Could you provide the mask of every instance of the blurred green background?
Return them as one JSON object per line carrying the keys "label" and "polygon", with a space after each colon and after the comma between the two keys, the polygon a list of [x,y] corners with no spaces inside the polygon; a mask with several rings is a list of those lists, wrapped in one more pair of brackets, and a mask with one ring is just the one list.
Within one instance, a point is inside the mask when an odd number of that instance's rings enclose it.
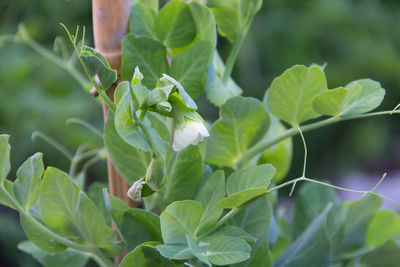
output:
{"label": "blurred green background", "polygon": [[[386,97],[380,109],[393,109],[400,101],[400,0],[270,0],[264,2],[262,9],[255,19],[248,37],[244,44],[233,75],[236,80],[244,89],[244,95],[261,99],[273,79],[294,64],[328,63],[326,70],[329,87],[334,88],[348,83],[353,80],[367,77],[381,82],[386,91]],[[91,1],[60,0],[0,0],[0,50],[0,133],[11,134],[13,175],[20,164],[36,151],[44,152],[45,163],[67,170],[69,161],[52,147],[41,140],[32,141],[31,136],[35,130],[40,130],[63,144],[72,151],[84,142],[92,146],[99,146],[101,141],[84,128],[65,124],[66,119],[73,117],[83,118],[98,128],[102,129],[102,114],[101,107],[68,72],[39,55],[26,45],[7,41],[17,32],[18,26],[22,21],[33,39],[51,50],[56,36],[65,35],[59,23],[63,23],[71,29],[78,25],[87,25],[87,41],[92,45],[91,20]],[[333,180],[352,172],[362,172],[377,176],[386,171],[393,173],[400,170],[400,116],[388,116],[353,122],[344,122],[305,134],[309,150],[308,176]],[[32,258],[16,249],[17,243],[25,238],[16,215],[5,208],[0,208],[0,250],[1,266],[37,266]],[[303,162],[303,149],[299,138],[295,138],[294,158],[289,177],[299,177]],[[201,97],[200,111],[209,121],[218,118],[217,109],[212,107]],[[91,167],[88,177],[92,180],[105,180],[104,162]],[[224,58],[227,54],[230,44],[221,38],[218,45]]]}

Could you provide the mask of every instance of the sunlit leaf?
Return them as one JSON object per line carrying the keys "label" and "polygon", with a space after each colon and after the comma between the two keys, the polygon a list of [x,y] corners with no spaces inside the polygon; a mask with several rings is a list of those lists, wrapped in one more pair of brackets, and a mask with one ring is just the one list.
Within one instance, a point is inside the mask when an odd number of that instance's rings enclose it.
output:
{"label": "sunlit leaf", "polygon": [[162,75],[163,73],[167,73],[168,68],[168,64],[166,56],[166,49],[163,44],[158,41],[145,37],[136,37],[132,34],[127,34],[122,41],[122,62],[121,73],[122,79],[130,81],[137,65],[144,76],[143,84],[152,90],[155,87],[158,80]]}
{"label": "sunlit leaf", "polygon": [[190,200],[186,200],[182,201],[178,201],[174,202],[167,207],[161,214],[160,218],[162,235],[165,244],[186,244],[187,240],[186,235],[190,235],[194,236],[195,231],[200,222],[202,213],[202,209],[200,203]]}
{"label": "sunlit leaf", "polygon": [[293,126],[296,126],[307,120],[319,117],[321,115],[313,109],[312,104],[314,97],[327,90],[327,82],[323,70],[317,66],[313,66],[308,68],[302,65],[295,65],[287,70],[273,81],[269,90],[268,105],[272,113],[280,119],[283,120]]}
{"label": "sunlit leaf", "polygon": [[17,178],[14,184],[14,193],[16,198],[20,204],[25,210],[29,210],[36,201],[38,196],[41,179],[41,177],[44,171],[44,168],[42,160],[42,153],[36,153],[25,161],[17,171]]}
{"label": "sunlit leaf", "polygon": [[253,98],[238,97],[230,98],[221,108],[220,113],[220,119],[216,121],[212,127],[211,134],[206,143],[206,162],[220,166],[236,167],[237,163],[241,160],[243,154],[267,133],[269,125],[269,115],[264,105],[259,101]]}
{"label": "sunlit leaf", "polygon": [[241,262],[246,260],[250,257],[251,247],[244,240],[232,237],[224,236],[218,236],[213,240],[212,240],[210,244],[206,250],[206,255],[210,262],[217,265],[227,265],[236,263]]}
{"label": "sunlit leaf", "polygon": [[157,34],[159,38],[167,47],[172,48],[176,48],[186,46],[192,42],[196,35],[196,26],[194,22],[193,17],[187,4],[182,1],[177,0],[173,0],[168,2],[160,11],[156,19],[156,28]]}

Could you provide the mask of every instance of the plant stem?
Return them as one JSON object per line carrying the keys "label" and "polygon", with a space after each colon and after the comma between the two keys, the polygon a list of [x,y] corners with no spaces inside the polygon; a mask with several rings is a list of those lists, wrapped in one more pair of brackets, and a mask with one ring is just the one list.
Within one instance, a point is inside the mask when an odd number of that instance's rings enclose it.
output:
{"label": "plant stem", "polygon": [[36,131],[32,133],[32,138],[33,140],[38,137],[42,138],[42,139],[55,148],[65,156],[66,156],[71,162],[73,158],[73,154],[66,148],[64,146],[53,139],[45,134],[39,131]]}
{"label": "plant stem", "polygon": [[[252,159],[259,154],[263,152],[270,147],[288,138],[299,134],[298,128],[290,128],[284,132],[280,135],[272,139],[263,139],[245,153],[237,163],[237,165],[242,164],[242,165]],[[299,127],[300,130],[304,133],[304,132],[312,130],[338,122],[349,120],[366,118],[371,117],[385,115],[400,114],[400,110],[391,110],[389,111],[385,111],[369,113],[365,114],[346,117],[333,117],[320,121]]]}
{"label": "plant stem", "polygon": [[268,190],[267,190],[266,194],[270,193],[289,185],[302,181],[304,181],[318,184],[332,188],[336,190],[344,191],[353,193],[364,194],[370,194],[375,195],[381,197],[386,200],[390,201],[400,206],[400,203],[390,198],[375,192],[374,190],[376,190],[376,186],[375,186],[373,190],[365,191],[359,190],[348,189],[346,188],[333,185],[323,182],[311,179],[304,177],[301,177],[297,178],[281,184]]}
{"label": "plant stem", "polygon": [[111,101],[103,89],[100,88],[100,87],[91,74],[88,69],[86,65],[80,56],[80,54],[76,45],[76,40],[78,36],[78,29],[75,35],[75,41],[69,31],[65,25],[61,24],[61,25],[65,30],[66,31],[73,46],[75,52],[81,64],[92,84],[95,88],[97,92],[102,99],[108,107],[114,114],[116,110],[116,105]]}
{"label": "plant stem", "polygon": [[114,263],[108,258],[104,256],[101,252],[98,252],[97,250],[91,253],[91,257],[97,262],[100,267],[115,267]]}
{"label": "plant stem", "polygon": [[70,124],[72,123],[79,124],[85,127],[99,137],[100,137],[101,140],[103,140],[103,134],[97,129],[91,125],[87,122],[81,119],[77,118],[71,118],[66,121],[66,124]]}
{"label": "plant stem", "polygon": [[224,71],[222,78],[222,82],[226,85],[230,77],[236,60],[245,37],[248,29],[248,27],[241,33],[239,33],[236,39],[228,56]]}
{"label": "plant stem", "polygon": [[76,69],[60,58],[56,56],[52,53],[40,45],[29,37],[30,38],[25,38],[23,39],[24,43],[30,47],[33,50],[50,61],[69,72],[74,79],[86,90],[84,91],[89,91],[91,88],[90,84],[86,78]]}

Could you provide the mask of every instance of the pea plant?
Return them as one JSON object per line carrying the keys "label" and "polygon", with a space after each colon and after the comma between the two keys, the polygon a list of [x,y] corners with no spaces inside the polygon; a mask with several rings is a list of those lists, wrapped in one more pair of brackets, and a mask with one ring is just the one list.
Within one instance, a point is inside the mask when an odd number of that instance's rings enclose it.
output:
{"label": "pea plant", "polygon": [[[383,200],[395,201],[375,192],[386,175],[369,191],[343,188],[306,176],[307,147],[303,133],[338,122],[400,113],[397,109],[386,111],[371,112],[381,104],[386,92],[379,82],[369,79],[360,79],[338,88],[328,89],[324,66],[314,64],[310,66],[294,65],[272,81],[263,100],[241,96],[243,89],[230,77],[236,58],[254,17],[263,4],[261,0],[170,1],[160,8],[157,0],[147,1],[133,1],[129,23],[129,33],[122,39],[122,57],[121,78],[111,99],[107,93],[119,76],[103,55],[86,44],[84,33],[66,31],[74,49],[72,57],[80,62],[99,97],[109,108],[103,134],[89,125],[93,132],[104,140],[104,148],[90,150],[80,147],[75,154],[62,150],[71,160],[69,174],[51,166],[45,169],[40,152],[31,156],[18,168],[15,181],[7,179],[10,168],[10,154],[9,135],[0,135],[0,203],[19,212],[21,224],[29,241],[22,242],[18,248],[30,254],[45,266],[84,266],[90,258],[103,267],[116,266],[110,258],[123,255],[121,267],[212,266],[219,265],[256,267],[365,266],[398,266],[400,247],[396,239],[400,236],[400,216],[390,211],[378,211]],[[141,208],[133,208],[117,197],[110,195],[107,188],[94,184],[85,192],[85,169],[94,161],[108,157],[131,186],[127,193]],[[292,136],[301,136],[304,146],[304,167],[299,178],[285,180],[292,156]],[[277,190],[290,185],[292,195],[298,182],[307,182],[296,195],[293,220],[286,219],[278,202]],[[195,99],[204,93],[219,110],[219,119],[211,123],[198,114]],[[16,40],[26,43],[61,66],[66,62],[31,40],[22,27]],[[218,34],[233,44],[225,63],[219,55],[216,44]],[[335,190],[343,190],[361,194],[357,201],[340,202]],[[71,67],[65,68],[87,88],[87,81]],[[77,123],[86,124],[74,118]]]}

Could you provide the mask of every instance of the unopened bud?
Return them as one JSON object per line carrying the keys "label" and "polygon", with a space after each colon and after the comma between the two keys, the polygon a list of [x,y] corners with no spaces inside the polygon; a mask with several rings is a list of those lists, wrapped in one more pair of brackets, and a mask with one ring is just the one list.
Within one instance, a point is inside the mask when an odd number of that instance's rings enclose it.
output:
{"label": "unopened bud", "polygon": [[146,183],[142,180],[144,179],[139,179],[141,180],[136,181],[130,188],[127,193],[128,197],[133,200],[133,201],[138,202],[141,200],[143,185]]}
{"label": "unopened bud", "polygon": [[167,101],[162,101],[160,102],[156,105],[156,109],[162,113],[167,113],[171,112],[172,108],[172,105]]}
{"label": "unopened bud", "polygon": [[153,158],[147,170],[146,177],[145,179],[146,183],[152,190],[157,191],[160,189],[163,184],[165,180],[166,171],[165,166],[165,159],[162,157],[155,157],[157,158]]}
{"label": "unopened bud", "polygon": [[143,74],[141,73],[138,67],[138,65],[135,69],[133,77],[131,81],[131,86],[133,86],[139,82],[144,78]]}

